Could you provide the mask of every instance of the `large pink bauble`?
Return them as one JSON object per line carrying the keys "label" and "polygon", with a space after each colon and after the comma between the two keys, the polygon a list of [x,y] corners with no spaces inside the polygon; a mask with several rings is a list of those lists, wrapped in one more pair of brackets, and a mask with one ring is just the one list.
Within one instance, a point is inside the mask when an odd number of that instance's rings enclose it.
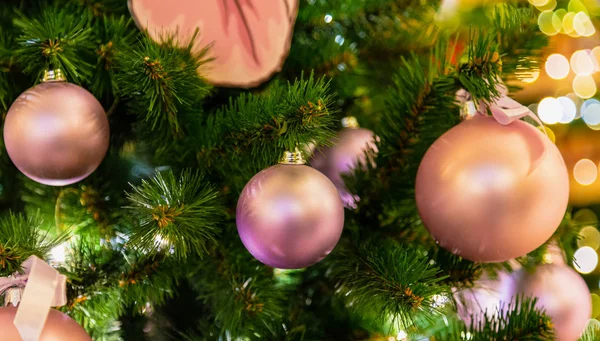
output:
{"label": "large pink bauble", "polygon": [[242,191],[237,206],[237,228],[242,241],[250,253],[261,262],[272,267],[286,269],[295,269],[302,268],[315,264],[324,258],[334,249],[342,233],[344,222],[344,209],[337,190],[328,178],[316,170],[304,165],[275,165],[260,172],[251,179]]}
{"label": "large pink bauble", "polygon": [[565,164],[557,148],[546,136],[533,126],[522,121],[517,121],[505,126],[489,116],[478,115],[472,119],[461,123],[444,134],[429,148],[420,165],[416,180],[416,203],[424,224],[435,240],[444,248],[469,260],[481,262],[500,262],[524,255],[532,251],[549,239],[561,222],[567,207],[569,194],[569,179]]}
{"label": "large pink bauble", "polygon": [[512,286],[513,281],[511,275],[505,272],[500,272],[495,279],[485,276],[478,280],[475,284],[473,288],[466,288],[456,292],[453,295],[456,303],[458,316],[467,326],[476,320],[486,312],[489,316],[497,316],[505,311],[506,306],[503,301],[506,297],[506,293],[510,291]]}
{"label": "large pink bauble", "polygon": [[[80,325],[68,316],[51,308],[41,335],[38,341],[92,341],[92,339]],[[17,309],[12,306],[0,308],[0,340],[5,341],[23,341],[17,329],[13,323]]]}
{"label": "large pink bauble", "polygon": [[46,185],[61,186],[77,182],[85,178],[97,168],[106,154],[109,142],[109,124],[104,109],[92,94],[77,85],[65,82],[50,82],[37,85],[20,95],[8,111],[4,127],[4,141],[11,160],[20,171],[33,180]]}
{"label": "large pink bauble", "polygon": [[199,69],[199,73],[213,84],[221,86],[242,87],[254,87],[269,79],[272,75],[280,70],[289,52],[300,0],[129,0],[129,7],[132,15],[139,27],[147,31],[154,40],[161,41],[173,35],[182,46],[187,46],[197,29],[199,33],[194,42],[194,52],[201,52],[208,48],[207,57],[213,59]]}
{"label": "large pink bauble", "polygon": [[318,170],[328,177],[338,189],[343,202],[346,207],[354,207],[356,199],[346,188],[342,175],[351,173],[358,164],[364,164],[367,162],[365,153],[370,149],[377,152],[377,147],[375,143],[375,136],[372,131],[364,128],[344,128],[338,134],[335,143],[332,147],[327,147],[316,151],[311,162],[311,166]]}
{"label": "large pink bauble", "polygon": [[529,297],[538,297],[537,307],[544,310],[552,320],[555,330],[557,341],[577,341],[584,330],[591,315],[592,308],[590,291],[581,276],[567,266],[554,264],[539,265],[532,274],[523,269],[513,273],[514,287],[506,301],[519,294],[523,294]]}

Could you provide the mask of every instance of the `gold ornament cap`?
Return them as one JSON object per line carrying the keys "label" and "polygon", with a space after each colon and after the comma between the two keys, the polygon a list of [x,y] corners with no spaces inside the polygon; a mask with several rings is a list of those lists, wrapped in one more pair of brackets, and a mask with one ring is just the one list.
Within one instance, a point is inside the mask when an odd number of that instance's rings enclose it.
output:
{"label": "gold ornament cap", "polygon": [[280,161],[280,164],[289,165],[304,165],[306,162],[303,153],[297,147],[293,152],[287,151],[284,152],[282,157]]}
{"label": "gold ornament cap", "polygon": [[342,125],[344,128],[348,128],[355,129],[360,128],[360,126],[356,117],[352,116],[349,116],[342,119]]}
{"label": "gold ornament cap", "polygon": [[16,307],[18,306],[22,299],[23,291],[24,293],[24,288],[22,287],[14,287],[7,289],[4,293],[4,307],[9,306],[9,304],[11,304]]}
{"label": "gold ornament cap", "polygon": [[462,104],[460,111],[460,116],[461,120],[469,120],[476,116],[478,112],[477,107],[474,101],[470,100],[468,100]]}
{"label": "gold ornament cap", "polygon": [[51,82],[64,82],[67,80],[63,73],[61,69],[53,69],[51,70],[46,70],[44,71],[44,75],[42,80],[44,83]]}

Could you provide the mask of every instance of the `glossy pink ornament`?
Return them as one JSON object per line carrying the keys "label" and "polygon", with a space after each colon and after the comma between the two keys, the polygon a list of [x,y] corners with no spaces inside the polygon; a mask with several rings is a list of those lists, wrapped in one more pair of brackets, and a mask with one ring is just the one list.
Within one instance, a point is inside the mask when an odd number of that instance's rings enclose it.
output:
{"label": "glossy pink ornament", "polygon": [[[38,341],[92,341],[92,339],[80,325],[68,316],[51,308],[41,335]],[[17,310],[14,306],[10,305],[9,306],[0,308],[0,340],[5,341],[23,341],[17,329],[13,323]]]}
{"label": "glossy pink ornament", "polygon": [[139,27],[147,31],[154,40],[161,41],[166,37],[175,36],[182,45],[187,46],[194,33],[199,29],[199,34],[195,41],[194,50],[199,53],[208,47],[207,57],[214,59],[199,69],[199,73],[213,84],[221,86],[252,87],[259,85],[280,70],[289,52],[293,31],[298,9],[298,0],[129,0],[129,7],[132,15]]}
{"label": "glossy pink ornament", "polygon": [[424,224],[436,241],[444,248],[467,259],[480,262],[500,262],[524,255],[532,251],[549,239],[561,222],[567,207],[569,194],[569,179],[565,164],[557,148],[546,136],[533,126],[522,121],[516,121],[505,126],[488,116],[478,115],[461,123],[444,134],[429,148],[420,165],[416,180],[416,203]]}
{"label": "glossy pink ornament", "polygon": [[11,160],[20,171],[33,180],[46,185],[63,186],[80,181],[93,172],[102,161],[107,151],[109,142],[109,124],[103,108],[93,95],[77,85],[65,82],[48,82],[37,85],[21,94],[13,104],[8,112],[4,127],[4,141]]}
{"label": "glossy pink ornament", "polygon": [[250,180],[241,193],[237,206],[237,228],[242,241],[250,253],[261,262],[272,267],[286,269],[295,269],[302,268],[315,264],[327,256],[335,247],[342,233],[344,222],[344,209],[337,190],[328,178],[313,168],[303,165],[279,164],[261,171]]}
{"label": "glossy pink ornament", "polygon": [[506,301],[519,294],[531,297],[538,297],[537,307],[544,310],[551,319],[555,329],[557,341],[577,341],[590,318],[592,309],[590,292],[584,280],[572,269],[567,266],[554,264],[539,265],[532,274],[522,269],[513,273],[514,287],[508,294]]}
{"label": "glossy pink ornament", "polygon": [[346,207],[355,207],[355,203],[358,199],[349,193],[341,175],[351,173],[358,164],[364,164],[367,162],[365,153],[369,150],[377,151],[377,147],[375,143],[375,136],[372,131],[364,128],[353,128],[349,127],[341,130],[334,141],[334,146],[320,149],[315,152],[311,161],[311,166],[318,170],[328,177],[338,189],[343,202]]}

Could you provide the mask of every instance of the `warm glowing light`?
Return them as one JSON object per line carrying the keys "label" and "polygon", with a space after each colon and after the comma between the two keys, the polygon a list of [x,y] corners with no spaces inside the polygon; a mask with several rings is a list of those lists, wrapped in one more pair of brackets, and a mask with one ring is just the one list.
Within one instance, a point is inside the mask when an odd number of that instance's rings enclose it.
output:
{"label": "warm glowing light", "polygon": [[591,51],[591,57],[596,67],[596,71],[600,71],[600,46],[595,46]]}
{"label": "warm glowing light", "polygon": [[570,61],[571,67],[574,73],[578,75],[590,75],[596,71],[596,68],[592,60],[592,57],[588,51],[583,50],[579,50],[574,53],[573,54]]}
{"label": "warm glowing light", "polygon": [[560,103],[562,110],[562,116],[559,122],[565,124],[572,122],[574,120],[577,113],[577,109],[575,103],[568,97],[563,96],[557,99]]}
{"label": "warm glowing light", "polygon": [[555,0],[549,0],[544,2],[546,2],[546,3],[542,5],[538,5],[536,6],[538,10],[543,11],[550,11],[554,9],[557,5],[557,1]]}
{"label": "warm glowing light", "polygon": [[537,112],[539,117],[544,123],[549,124],[555,124],[559,122],[562,118],[563,114],[561,103],[556,98],[550,97],[546,97],[539,103]]}
{"label": "warm glowing light", "polygon": [[568,76],[570,69],[569,62],[566,57],[560,54],[551,54],[548,58],[545,64],[545,68],[546,72],[551,78],[556,79],[562,79]]}
{"label": "warm glowing light", "polygon": [[580,230],[578,241],[577,239],[577,245],[580,247],[588,246],[596,250],[600,247],[600,231],[594,226],[587,226]]}
{"label": "warm glowing light", "polygon": [[576,14],[573,21],[573,26],[575,30],[579,35],[587,37],[592,36],[595,32],[595,28],[590,18],[586,13],[582,11]]}
{"label": "warm glowing light", "polygon": [[396,337],[397,340],[403,340],[407,338],[408,336],[408,335],[405,331],[401,330],[402,331],[399,331]]}
{"label": "warm glowing light", "polygon": [[590,247],[586,246],[578,249],[574,254],[574,259],[573,263],[575,269],[579,272],[583,274],[587,274],[593,272],[597,266],[598,262],[598,255],[594,249]]}
{"label": "warm glowing light", "polygon": [[598,176],[598,169],[595,163],[588,159],[580,159],[575,165],[573,170],[573,174],[575,179],[579,184],[584,185],[589,185],[595,182]]}
{"label": "warm glowing light", "polygon": [[573,12],[567,12],[569,13],[565,14],[562,20],[562,31],[567,34],[573,37],[577,37],[579,36],[575,30],[574,25],[574,19],[576,14]]}
{"label": "warm glowing light", "polygon": [[573,12],[575,13],[582,12],[587,13],[587,9],[583,2],[579,0],[570,0],[567,8],[569,12]]}
{"label": "warm glowing light", "polygon": [[546,5],[548,2],[549,4],[549,0],[529,0],[530,3],[535,6],[538,7]]}
{"label": "warm glowing light", "polygon": [[594,99],[586,100],[583,105],[581,110],[582,114],[582,118],[586,125],[593,130],[600,130],[600,102]]}
{"label": "warm glowing light", "polygon": [[52,263],[61,264],[65,262],[66,258],[66,242],[55,247],[51,250],[51,255]]}
{"label": "warm glowing light", "polygon": [[534,70],[536,71],[532,71],[529,73],[518,78],[523,82],[526,83],[532,83],[536,81],[539,78],[540,72],[539,70]]}
{"label": "warm glowing light", "polygon": [[538,21],[538,25],[541,31],[545,34],[551,36],[558,34],[562,28],[562,23],[558,16],[554,16],[554,12],[550,11],[544,11],[539,14]]}
{"label": "warm glowing light", "polygon": [[333,18],[330,14],[326,14],[324,17],[324,22],[329,23],[331,22]]}
{"label": "warm glowing light", "polygon": [[591,98],[596,94],[597,90],[596,83],[591,75],[584,76],[580,75],[576,75],[573,81],[573,90],[579,97],[584,98]]}
{"label": "warm glowing light", "polygon": [[553,143],[555,143],[556,139],[555,133],[548,127],[546,126],[539,126],[538,128],[543,134],[545,130],[545,132],[547,136],[551,141]]}

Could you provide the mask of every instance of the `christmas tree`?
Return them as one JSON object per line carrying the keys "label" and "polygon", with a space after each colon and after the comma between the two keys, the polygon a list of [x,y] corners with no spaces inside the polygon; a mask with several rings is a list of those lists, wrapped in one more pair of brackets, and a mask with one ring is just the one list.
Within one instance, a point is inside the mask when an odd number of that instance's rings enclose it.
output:
{"label": "christmas tree", "polygon": [[[591,295],[581,273],[591,273],[597,264],[596,248],[581,242],[581,236],[599,236],[593,212],[568,205],[571,172],[553,141],[560,128],[546,128],[526,105],[544,96],[525,92],[540,85],[539,74],[561,79],[561,61],[548,58],[556,37],[593,36],[600,9],[595,1],[532,0],[528,1],[316,0],[3,0],[0,10],[0,106],[4,124],[0,163],[0,292],[8,306],[0,309],[0,340],[87,340],[109,340],[598,340]],[[570,59],[577,83],[573,103],[594,97],[596,88],[591,75],[598,70],[599,47]],[[567,99],[542,100],[537,111],[543,123],[570,123]],[[597,103],[587,102],[585,121],[593,129]],[[584,277],[592,290],[597,289],[597,276]],[[55,290],[65,289],[66,301],[58,303]],[[36,320],[39,335],[27,338]]]}

